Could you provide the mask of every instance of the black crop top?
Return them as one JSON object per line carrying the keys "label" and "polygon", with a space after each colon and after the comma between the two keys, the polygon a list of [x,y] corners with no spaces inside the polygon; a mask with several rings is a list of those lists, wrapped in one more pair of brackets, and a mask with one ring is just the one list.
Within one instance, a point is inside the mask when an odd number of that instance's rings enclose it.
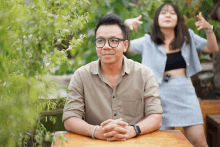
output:
{"label": "black crop top", "polygon": [[181,54],[181,51],[173,53],[171,53],[167,54],[167,60],[166,64],[165,71],[174,70],[172,69],[186,68],[186,63],[184,59]]}

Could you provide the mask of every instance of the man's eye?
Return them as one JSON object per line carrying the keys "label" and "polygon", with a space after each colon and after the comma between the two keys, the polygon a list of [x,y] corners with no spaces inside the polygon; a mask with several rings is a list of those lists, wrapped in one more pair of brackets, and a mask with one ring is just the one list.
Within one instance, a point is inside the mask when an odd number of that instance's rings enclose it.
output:
{"label": "man's eye", "polygon": [[105,42],[101,39],[97,40],[97,43],[101,43]]}
{"label": "man's eye", "polygon": [[113,43],[117,43],[119,41],[116,39],[111,39],[110,41]]}

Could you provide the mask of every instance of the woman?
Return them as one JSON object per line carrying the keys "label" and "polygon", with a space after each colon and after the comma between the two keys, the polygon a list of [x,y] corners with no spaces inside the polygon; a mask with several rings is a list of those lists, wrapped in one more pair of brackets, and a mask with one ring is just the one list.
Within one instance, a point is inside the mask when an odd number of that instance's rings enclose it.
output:
{"label": "woman", "polygon": [[[198,30],[205,29],[207,37],[207,40],[206,40],[195,34],[192,30],[187,28],[180,16],[178,9],[173,3],[165,3],[156,10],[154,21],[150,34],[147,34],[143,37],[131,41],[131,45],[128,52],[141,53],[142,55],[142,64],[143,64],[151,68],[159,84],[159,88],[161,96],[161,103],[163,108],[162,121],[162,125],[161,129],[174,129],[174,127],[183,127],[185,131],[188,140],[195,146],[207,146],[203,128],[203,120],[199,103],[193,86],[190,80],[190,76],[191,76],[202,70],[199,60],[196,49],[205,52],[212,53],[218,51],[218,47],[215,35],[210,24],[202,17],[201,12],[197,16],[198,21],[194,24],[198,27]],[[137,31],[138,24],[142,24],[141,20],[141,15],[140,17],[125,20],[125,22],[132,30],[134,29]]]}

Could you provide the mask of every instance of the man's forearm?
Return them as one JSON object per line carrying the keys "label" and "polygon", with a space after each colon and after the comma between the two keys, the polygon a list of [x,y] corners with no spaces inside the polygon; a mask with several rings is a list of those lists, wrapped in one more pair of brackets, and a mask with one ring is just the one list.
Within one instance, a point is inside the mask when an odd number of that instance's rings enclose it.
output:
{"label": "man's forearm", "polygon": [[160,129],[162,122],[162,115],[160,114],[152,114],[148,116],[148,117],[141,121],[136,124],[137,125],[140,127],[141,131],[141,135],[149,133],[154,131]]}
{"label": "man's forearm", "polygon": [[86,136],[90,136],[91,138],[93,130],[95,126],[89,124],[83,120],[79,118],[75,117],[72,117],[66,120],[65,121],[64,123],[65,129],[71,132],[72,132],[82,135]]}

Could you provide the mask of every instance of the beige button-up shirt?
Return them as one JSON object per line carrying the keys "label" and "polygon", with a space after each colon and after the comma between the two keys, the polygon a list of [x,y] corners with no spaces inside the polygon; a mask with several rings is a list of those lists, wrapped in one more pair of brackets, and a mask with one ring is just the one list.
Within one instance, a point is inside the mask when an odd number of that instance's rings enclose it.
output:
{"label": "beige button-up shirt", "polygon": [[151,70],[147,67],[141,64],[127,58],[123,56],[123,67],[120,73],[116,83],[115,87],[111,87],[111,85],[105,75],[100,70],[100,60],[95,61],[83,66],[76,70],[72,77],[68,88],[69,90],[66,103],[63,112],[63,121],[71,117],[76,117],[84,119],[88,123],[94,125],[100,125],[104,121],[108,119],[114,119],[123,118],[123,121],[127,122],[129,125],[138,123],[141,120],[152,114],[157,113],[162,113],[161,101],[159,93],[159,86]]}

